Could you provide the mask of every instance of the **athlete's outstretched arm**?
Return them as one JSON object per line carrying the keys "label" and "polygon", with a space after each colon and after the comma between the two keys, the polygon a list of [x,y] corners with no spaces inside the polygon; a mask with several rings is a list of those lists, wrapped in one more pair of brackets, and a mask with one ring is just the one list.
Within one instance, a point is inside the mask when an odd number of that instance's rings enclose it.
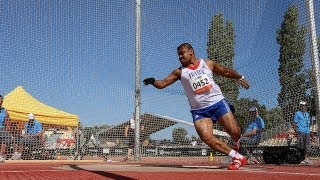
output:
{"label": "athlete's outstretched arm", "polygon": [[175,70],[171,72],[171,74],[162,80],[155,80],[153,77],[144,79],[143,82],[146,86],[147,85],[151,84],[158,89],[162,89],[165,88],[170,85],[177,81],[179,79],[180,79],[181,74],[181,70],[179,69],[175,69]]}
{"label": "athlete's outstretched arm", "polygon": [[222,76],[228,78],[237,80],[237,81],[240,85],[246,89],[248,89],[250,86],[249,82],[245,79],[246,78],[234,70],[230,68],[226,67],[223,66],[219,64],[212,60],[207,60],[206,62],[208,66],[213,72],[214,73]]}

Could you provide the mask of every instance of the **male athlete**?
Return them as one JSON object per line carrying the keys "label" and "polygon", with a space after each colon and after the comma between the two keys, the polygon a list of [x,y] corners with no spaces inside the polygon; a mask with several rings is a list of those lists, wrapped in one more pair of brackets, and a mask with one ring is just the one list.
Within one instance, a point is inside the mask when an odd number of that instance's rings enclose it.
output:
{"label": "male athlete", "polygon": [[231,137],[237,147],[239,147],[239,140],[241,135],[241,131],[235,120],[228,103],[224,97],[219,87],[215,82],[213,78],[214,74],[216,74],[228,78],[236,80],[240,85],[246,89],[250,86],[247,80],[242,75],[231,69],[220,65],[212,60],[205,60],[196,58],[195,53],[192,47],[189,43],[182,43],[177,49],[179,60],[182,66],[172,71],[171,74],[162,80],[156,80],[153,77],[144,79],[143,82],[146,85],[152,84],[156,89],[163,89],[177,81],[180,80],[188,98],[195,128],[202,141],[206,143],[209,147],[227,155],[232,158],[232,162],[228,167],[229,170],[238,170],[239,168],[247,163],[247,158],[243,156],[235,150],[227,146],[227,144],[217,138],[213,134],[213,121],[218,121],[224,129]]}

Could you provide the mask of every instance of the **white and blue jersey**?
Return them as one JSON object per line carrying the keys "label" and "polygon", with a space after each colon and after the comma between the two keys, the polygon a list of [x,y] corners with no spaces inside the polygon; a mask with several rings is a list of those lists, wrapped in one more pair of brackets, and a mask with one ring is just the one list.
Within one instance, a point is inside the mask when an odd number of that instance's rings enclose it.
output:
{"label": "white and blue jersey", "polygon": [[193,122],[200,119],[209,118],[213,120],[217,120],[226,113],[231,112],[229,103],[224,97],[219,86],[215,82],[213,78],[214,74],[203,59],[198,60],[198,65],[193,68],[185,67],[181,66],[181,79],[180,79],[185,91],[188,98],[191,109],[191,113],[193,118]]}
{"label": "white and blue jersey", "polygon": [[184,89],[188,98],[191,110],[196,110],[208,107],[222,100],[224,97],[219,86],[215,82],[213,78],[213,73],[211,69],[207,66],[206,62],[202,59],[200,59],[198,65],[194,68],[190,68],[181,66],[181,82]]}

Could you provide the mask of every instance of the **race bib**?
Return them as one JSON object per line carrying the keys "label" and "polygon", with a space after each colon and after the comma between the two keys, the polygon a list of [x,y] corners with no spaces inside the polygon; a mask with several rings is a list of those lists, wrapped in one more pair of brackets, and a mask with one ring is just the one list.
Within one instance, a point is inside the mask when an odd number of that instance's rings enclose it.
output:
{"label": "race bib", "polygon": [[201,94],[205,92],[210,91],[210,90],[212,87],[212,82],[208,76],[207,74],[204,74],[197,76],[190,79],[190,84],[194,93],[199,94]]}

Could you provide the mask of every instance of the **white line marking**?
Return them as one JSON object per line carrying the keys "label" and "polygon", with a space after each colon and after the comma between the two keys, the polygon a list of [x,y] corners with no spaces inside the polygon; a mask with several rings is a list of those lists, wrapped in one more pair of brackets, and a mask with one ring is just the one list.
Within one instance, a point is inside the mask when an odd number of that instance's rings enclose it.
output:
{"label": "white line marking", "polygon": [[20,172],[18,173],[25,172],[47,172],[62,171],[69,171],[67,170],[11,170],[13,171],[8,170],[10,171],[1,171],[1,173],[6,172]]}
{"label": "white line marking", "polygon": [[207,169],[205,168],[210,169],[221,169],[221,166],[191,166],[193,165],[189,166],[188,165],[184,166],[181,167],[185,168],[202,168]]}

